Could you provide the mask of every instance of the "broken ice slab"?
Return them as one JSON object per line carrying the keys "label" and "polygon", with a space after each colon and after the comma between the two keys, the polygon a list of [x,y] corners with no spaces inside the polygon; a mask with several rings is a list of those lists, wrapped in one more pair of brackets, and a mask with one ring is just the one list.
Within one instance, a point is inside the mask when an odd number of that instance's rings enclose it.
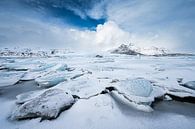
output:
{"label": "broken ice slab", "polygon": [[129,102],[129,106],[130,105],[135,108],[139,110],[148,111],[152,111],[150,106],[154,101],[156,97],[160,97],[164,95],[166,93],[162,91],[164,90],[163,89],[155,87],[151,84],[151,82],[145,79],[129,79],[122,81],[115,87],[113,87],[113,89],[111,93],[114,93],[114,96],[118,99],[120,99],[120,101],[124,101],[125,99],[125,103]]}
{"label": "broken ice slab", "polygon": [[66,82],[66,81],[59,84],[55,86],[55,87],[66,90],[67,91],[72,94],[80,97],[81,98],[89,98],[89,97],[101,92],[102,90],[103,92],[104,88],[103,83],[102,86],[98,80],[94,78],[90,78],[86,76],[81,77],[83,78],[79,78],[75,80],[71,80]]}
{"label": "broken ice slab", "polygon": [[23,75],[24,76],[19,79],[22,81],[24,81],[33,80],[46,74],[48,72],[44,71],[42,71],[38,72],[40,71],[36,72],[31,72],[29,71],[27,72]]}
{"label": "broken ice slab", "polygon": [[195,90],[195,81],[190,81],[188,82],[187,82],[183,84],[181,84],[185,87],[189,88],[193,90]]}
{"label": "broken ice slab", "polygon": [[24,71],[29,70],[27,69],[32,69],[37,67],[41,64],[40,61],[30,59],[26,60],[28,59],[16,59],[18,60],[11,63],[5,63],[4,62],[3,67],[9,70]]}
{"label": "broken ice slab", "polygon": [[22,80],[32,80],[40,77],[47,76],[47,74],[49,74],[60,71],[65,71],[67,69],[67,65],[65,64],[60,64],[53,63],[49,64],[43,64],[36,68],[32,69],[31,69],[26,73],[25,74],[21,79]]}
{"label": "broken ice slab", "polygon": [[13,72],[9,71],[11,72],[4,71],[2,72],[0,72],[0,87],[3,86],[7,86],[16,84],[24,74],[24,72]]}
{"label": "broken ice slab", "polygon": [[56,65],[56,63],[52,63],[50,64],[41,64],[40,66],[33,68],[30,69],[31,72],[37,72],[45,70],[52,67]]}
{"label": "broken ice slab", "polygon": [[118,87],[117,87],[119,91],[120,91],[125,94],[130,95],[138,96],[142,97],[146,97],[150,96],[151,93],[153,89],[152,86],[151,82],[147,80],[143,79],[126,79],[128,80],[121,81]]}
{"label": "broken ice slab", "polygon": [[121,94],[120,94],[116,91],[112,91],[111,94],[112,97],[118,101],[130,107],[141,111],[148,112],[152,112],[153,110],[150,105],[143,104],[139,104],[136,102],[129,99],[129,96],[128,98]]}
{"label": "broken ice slab", "polygon": [[35,79],[35,82],[37,82],[39,86],[39,87],[43,87],[46,88],[54,86],[60,83],[61,82],[62,82],[67,80],[66,75],[66,73],[64,72],[50,72],[52,73],[48,73],[48,74],[41,77]]}
{"label": "broken ice slab", "polygon": [[72,95],[60,89],[50,89],[48,90],[47,90],[38,96],[33,99],[26,102],[24,104],[18,105],[17,106],[14,110],[11,115],[11,119],[14,120],[19,120],[24,119],[41,117],[43,119],[53,119],[57,118],[62,111],[67,109],[71,107],[75,102],[75,101]]}
{"label": "broken ice slab", "polygon": [[53,70],[60,71],[65,71],[67,68],[68,67],[67,64],[58,64],[52,68]]}

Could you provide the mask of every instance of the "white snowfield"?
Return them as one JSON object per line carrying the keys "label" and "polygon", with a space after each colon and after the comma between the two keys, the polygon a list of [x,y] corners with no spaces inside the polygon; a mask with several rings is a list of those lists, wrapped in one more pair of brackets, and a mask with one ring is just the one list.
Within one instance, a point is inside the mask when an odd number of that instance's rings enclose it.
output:
{"label": "white snowfield", "polygon": [[[5,57],[0,58],[0,100],[1,104],[0,109],[0,128],[5,129],[19,128],[20,129],[28,129],[29,127],[33,129],[55,128],[60,129],[121,129],[176,129],[181,128],[194,129],[195,125],[195,110],[195,104],[187,103],[194,101],[195,95],[195,64],[195,57],[191,56],[160,57],[148,56],[136,56],[115,54],[103,53],[94,54],[78,53],[66,53],[62,56],[18,58],[14,57],[8,59]],[[32,82],[31,85],[26,85],[26,82]],[[181,100],[186,102],[176,102]],[[157,102],[158,98],[160,102]]]}

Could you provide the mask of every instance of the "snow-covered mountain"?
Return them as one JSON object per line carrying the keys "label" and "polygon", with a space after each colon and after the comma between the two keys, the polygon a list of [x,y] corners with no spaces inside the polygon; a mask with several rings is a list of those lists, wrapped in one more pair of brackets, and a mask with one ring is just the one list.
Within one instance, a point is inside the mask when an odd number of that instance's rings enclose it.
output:
{"label": "snow-covered mountain", "polygon": [[132,49],[130,45],[121,44],[118,48],[111,51],[111,53],[124,54],[131,55],[135,55],[142,54],[136,51],[137,50]]}
{"label": "snow-covered mountain", "polygon": [[119,47],[111,51],[111,53],[121,54],[134,55],[140,55],[155,56],[187,56],[185,55],[190,56],[194,54],[180,53],[173,53],[168,50],[169,49],[154,47],[155,46],[149,47],[138,47],[134,45],[130,44],[129,45],[123,44],[122,43]]}

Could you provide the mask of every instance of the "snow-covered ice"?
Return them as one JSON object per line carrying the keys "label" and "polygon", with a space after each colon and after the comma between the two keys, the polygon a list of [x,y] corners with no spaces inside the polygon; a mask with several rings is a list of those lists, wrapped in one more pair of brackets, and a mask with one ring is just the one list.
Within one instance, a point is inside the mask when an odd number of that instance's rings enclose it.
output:
{"label": "snow-covered ice", "polygon": [[147,81],[149,80],[141,79],[130,79],[132,80],[127,80],[121,81],[120,86],[118,87],[120,91],[126,94],[131,95],[143,97],[147,97],[150,96],[151,93],[153,89],[152,90],[152,86],[151,82]]}
{"label": "snow-covered ice", "polygon": [[4,72],[0,72],[0,80],[1,78],[0,83],[0,87],[3,86],[7,86],[16,84],[20,79],[23,75],[25,73],[23,72],[10,72],[12,71],[7,72],[3,71]]}
{"label": "snow-covered ice", "polygon": [[68,80],[66,78],[66,74],[63,72],[51,72],[53,73],[49,73],[46,75],[35,79],[35,82],[37,82],[40,88],[41,87],[45,87],[46,88],[57,85],[59,83]]}
{"label": "snow-covered ice", "polygon": [[33,98],[30,100],[21,105],[17,105],[17,106],[14,110],[11,115],[11,119],[16,120],[31,118],[41,117],[43,119],[52,119],[57,117],[61,111],[69,108],[74,102],[74,98],[68,93],[62,90],[58,89],[49,89],[44,92],[37,97]]}
{"label": "snow-covered ice", "polygon": [[44,92],[46,90],[40,90],[38,91],[31,91],[20,94],[16,96],[16,100],[17,98],[16,103],[18,104],[22,104],[26,102],[35,98]]}
{"label": "snow-covered ice", "polygon": [[[35,129],[50,128],[70,128],[75,129],[79,128],[92,129],[100,129],[104,128],[108,129],[121,128],[132,129],[130,128],[138,129],[142,128],[149,129],[153,128],[157,129],[172,128],[170,129],[184,128],[193,129],[195,125],[195,115],[191,112],[195,112],[195,105],[188,103],[194,101],[195,95],[195,91],[192,84],[195,74],[195,57],[191,56],[160,57],[148,56],[136,56],[115,54],[103,53],[88,54],[84,53],[66,53],[63,56],[18,58],[14,57],[8,59],[4,58],[0,58],[0,85],[0,101],[2,105],[0,108],[0,116],[1,128],[5,129],[14,128],[27,129],[30,127]],[[58,116],[59,110],[55,110],[55,113],[49,110],[42,110],[41,106],[47,104],[51,109],[60,109],[66,100],[65,92],[67,92],[71,102],[77,102],[68,110],[64,111]],[[55,120],[49,121],[47,120],[40,122],[40,118],[24,120],[25,121],[12,121],[8,120],[9,116],[16,119],[23,119],[33,117],[46,117],[48,112],[50,113],[47,118],[56,118]],[[43,96],[46,91],[55,90],[57,88],[60,92],[50,96],[48,95]],[[174,100],[173,96],[178,97],[186,103],[178,102]],[[105,90],[110,87],[113,88],[113,91]],[[30,108],[23,110],[26,106]],[[22,90],[17,92],[17,88]],[[193,99],[188,102],[188,98]],[[55,106],[56,101],[59,105]],[[102,55],[97,58],[96,55]],[[40,105],[34,104],[40,102]],[[40,114],[35,114],[40,111]],[[51,86],[51,88],[45,89]],[[167,123],[162,125],[161,123]]]}

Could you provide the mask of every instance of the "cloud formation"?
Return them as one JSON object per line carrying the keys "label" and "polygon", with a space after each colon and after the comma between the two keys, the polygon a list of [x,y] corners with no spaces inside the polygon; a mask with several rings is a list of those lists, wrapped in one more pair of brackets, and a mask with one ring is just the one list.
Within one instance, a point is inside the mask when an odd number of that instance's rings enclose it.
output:
{"label": "cloud formation", "polygon": [[181,51],[189,51],[193,52],[195,48],[195,43],[194,45],[195,37],[194,35],[195,31],[195,2],[192,0],[179,0],[175,1],[165,0],[122,0],[124,1],[116,0],[73,0],[69,1],[63,0],[14,0],[16,1],[8,0],[2,0],[0,3],[0,47],[24,46],[28,47],[55,48],[67,47],[69,48],[86,50],[88,48],[92,48],[100,50],[105,50],[110,49],[124,43],[133,43],[139,46],[153,46],[164,47],[172,50]]}
{"label": "cloud formation", "polygon": [[175,1],[165,0],[126,0],[122,1],[118,0],[114,0],[108,1],[109,0],[104,0],[104,2],[107,6],[103,9],[95,10],[97,14],[102,14],[106,15],[108,20],[113,21],[122,29],[131,33],[134,38],[131,41],[137,44],[141,44],[144,46],[149,46],[153,45],[162,47],[166,47],[175,50],[186,50],[193,51],[195,48],[195,43],[194,45],[195,37],[194,35],[195,31],[195,1],[191,0],[179,0]]}

